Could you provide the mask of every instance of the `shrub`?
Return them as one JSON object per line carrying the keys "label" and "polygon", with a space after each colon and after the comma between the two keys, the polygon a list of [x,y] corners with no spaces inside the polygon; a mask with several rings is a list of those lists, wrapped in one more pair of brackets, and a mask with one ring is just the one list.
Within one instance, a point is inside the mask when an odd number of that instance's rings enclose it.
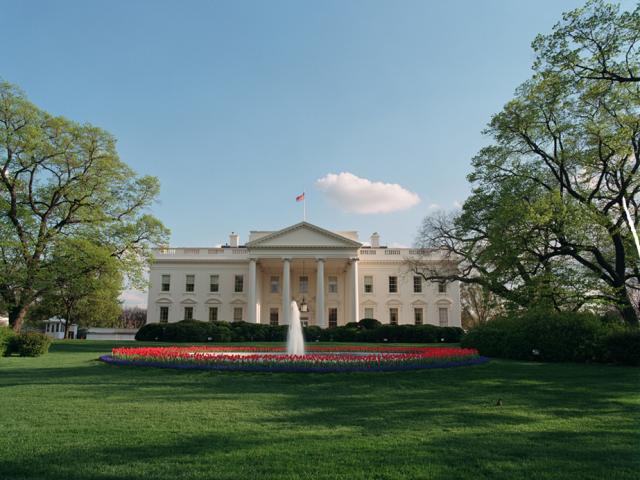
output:
{"label": "shrub", "polygon": [[33,332],[19,333],[11,339],[8,349],[5,353],[8,354],[16,353],[23,357],[36,357],[48,352],[52,339],[44,334]]}
{"label": "shrub", "polygon": [[463,347],[478,349],[482,355],[524,360],[536,360],[561,362],[572,361],[582,362],[599,360],[602,356],[602,341],[608,330],[600,319],[595,315],[589,313],[530,311],[521,314],[494,320],[473,329],[466,334],[461,342]]}
{"label": "shrub", "polygon": [[358,323],[359,327],[363,329],[369,330],[377,328],[381,326],[382,324],[381,322],[375,319],[371,318],[362,318]]}
{"label": "shrub", "polygon": [[640,330],[623,330],[625,331],[614,332],[607,335],[603,341],[603,360],[620,364],[638,366],[640,365]]}
{"label": "shrub", "polygon": [[159,341],[163,340],[165,324],[155,323],[149,323],[144,325],[136,332],[135,339],[138,341]]}
{"label": "shrub", "polygon": [[[136,334],[136,340],[143,341],[190,342],[229,342],[264,341],[285,342],[287,337],[288,326],[284,325],[275,326],[242,322],[205,322],[194,320],[184,320],[179,322],[166,324],[150,323],[140,328]],[[368,342],[402,342],[419,343],[458,342],[462,333],[462,329],[451,327],[439,327],[431,325],[418,326],[408,325],[379,325],[374,328],[363,328],[360,323],[353,322],[344,326],[325,329],[315,326],[304,327],[305,341]],[[369,325],[373,326],[378,321],[374,320]]]}
{"label": "shrub", "polygon": [[11,353],[10,347],[12,347],[13,340],[16,335],[12,329],[8,327],[0,327],[0,355],[7,355]]}
{"label": "shrub", "polygon": [[167,328],[165,330],[165,336],[168,340],[178,342],[206,342],[210,335],[209,336],[210,324],[196,320],[184,320],[171,324],[167,324]]}
{"label": "shrub", "polygon": [[304,327],[304,336],[306,341],[308,342],[312,342],[319,341],[321,337],[322,333],[322,328],[318,326],[306,326],[308,327]]}

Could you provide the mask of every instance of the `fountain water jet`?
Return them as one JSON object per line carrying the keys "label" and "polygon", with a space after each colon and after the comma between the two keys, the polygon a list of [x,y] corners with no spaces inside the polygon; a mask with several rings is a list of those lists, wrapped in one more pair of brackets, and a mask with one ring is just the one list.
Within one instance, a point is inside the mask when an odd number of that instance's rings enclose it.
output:
{"label": "fountain water jet", "polygon": [[288,330],[287,345],[287,353],[290,355],[304,355],[305,351],[304,340],[298,305],[295,301],[291,302],[290,322]]}

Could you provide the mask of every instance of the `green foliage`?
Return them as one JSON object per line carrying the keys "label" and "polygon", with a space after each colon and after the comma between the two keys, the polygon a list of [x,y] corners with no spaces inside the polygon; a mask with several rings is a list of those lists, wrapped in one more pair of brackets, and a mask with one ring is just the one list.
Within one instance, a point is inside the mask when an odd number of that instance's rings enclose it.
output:
{"label": "green foliage", "polygon": [[12,345],[13,340],[16,335],[12,329],[5,327],[0,327],[0,356],[10,353],[10,348]]}
{"label": "green foliage", "polygon": [[[140,328],[136,334],[137,341],[193,342],[239,342],[250,341],[281,342],[286,341],[288,328],[286,325],[275,326],[242,322],[205,322],[194,320],[184,320],[179,322],[162,324],[156,323],[149,323]],[[441,327],[430,325],[417,326],[411,325],[385,325],[370,329],[358,328],[358,324],[354,322],[344,326],[325,329],[315,326],[303,327],[306,342],[325,341],[354,342],[445,343],[458,343],[463,333],[462,329],[455,327]]]}
{"label": "green foliage", "polygon": [[557,362],[582,362],[605,361],[607,357],[607,345],[605,339],[610,332],[618,328],[604,323],[601,318],[593,314],[587,313],[540,311],[530,311],[519,315],[507,316],[488,322],[469,331],[462,339],[461,344],[465,347],[478,349],[481,354],[486,356],[524,360],[535,360]]}
{"label": "green foliage", "polygon": [[80,326],[92,326],[113,327],[118,325],[118,318],[122,311],[119,298],[123,282],[122,273],[118,261],[108,248],[96,244],[89,240],[76,238],[57,242],[48,261],[49,285],[45,290],[31,317],[49,318],[53,316],[60,316]]}
{"label": "green foliage", "polygon": [[640,330],[627,329],[627,330],[611,333],[604,338],[604,357],[606,361],[620,364],[638,366],[640,365]]}
{"label": "green foliage", "polygon": [[11,338],[8,347],[5,352],[5,356],[16,353],[22,357],[37,357],[47,353],[52,342],[51,338],[43,334],[34,332],[26,332],[15,335]]}
{"label": "green foliage", "polygon": [[162,338],[164,330],[167,324],[155,323],[149,323],[144,325],[136,332],[135,339],[138,341],[158,341]]}
{"label": "green foliage", "polygon": [[368,330],[374,329],[379,327],[383,324],[381,322],[375,319],[371,318],[363,318],[358,322],[358,326],[361,328]]}
{"label": "green foliage", "polygon": [[304,337],[306,342],[314,342],[319,341],[322,335],[322,328],[318,326],[308,326],[304,328]]}
{"label": "green foliage", "polygon": [[386,324],[370,329],[360,329],[350,328],[346,325],[342,327],[329,328],[321,331],[320,337],[320,341],[354,342],[359,342],[382,343],[386,342],[395,343],[455,343],[460,341],[463,333],[462,329],[455,327],[442,327],[431,325],[390,325]]}
{"label": "green foliage", "polygon": [[[631,12],[621,12],[618,7],[594,0],[564,16],[549,35],[538,36],[533,46],[537,56],[534,75],[517,89],[515,97],[492,118],[486,131],[494,141],[473,158],[473,171],[469,176],[472,192],[460,212],[449,217],[430,216],[426,219],[421,234],[422,246],[444,248],[462,260],[460,271],[446,274],[430,270],[428,261],[420,269],[429,280],[455,279],[478,284],[509,302],[513,307],[577,310],[587,303],[592,308],[616,306],[629,325],[639,326],[628,287],[640,282],[637,253],[633,243],[630,224],[638,224],[640,212],[640,154],[637,147],[640,131],[640,7]],[[627,220],[623,207],[623,198],[629,203],[631,222]]]}
{"label": "green foliage", "polygon": [[19,89],[5,82],[0,82],[0,244],[3,254],[0,258],[0,302],[8,309],[12,327],[19,330],[27,312],[56,282],[55,260],[50,254],[67,240],[84,240],[107,250],[118,261],[118,270],[135,284],[141,284],[144,266],[151,256],[151,246],[165,241],[168,231],[158,220],[145,212],[160,192],[158,180],[153,177],[140,177],[118,158],[115,138],[103,130],[88,124],[82,124],[48,114],[29,102]]}

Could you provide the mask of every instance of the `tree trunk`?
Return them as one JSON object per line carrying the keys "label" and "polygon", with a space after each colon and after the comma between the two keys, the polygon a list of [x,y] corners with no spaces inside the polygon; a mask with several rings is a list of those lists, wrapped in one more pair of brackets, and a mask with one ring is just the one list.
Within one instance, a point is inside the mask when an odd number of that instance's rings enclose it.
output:
{"label": "tree trunk", "polygon": [[637,328],[640,324],[639,325],[639,320],[633,305],[626,288],[624,288],[620,291],[619,298],[619,302],[618,307],[623,318],[626,324],[629,326]]}
{"label": "tree trunk", "polygon": [[25,318],[31,305],[32,304],[24,304],[26,305],[16,306],[10,310],[10,324],[15,332],[20,333]]}

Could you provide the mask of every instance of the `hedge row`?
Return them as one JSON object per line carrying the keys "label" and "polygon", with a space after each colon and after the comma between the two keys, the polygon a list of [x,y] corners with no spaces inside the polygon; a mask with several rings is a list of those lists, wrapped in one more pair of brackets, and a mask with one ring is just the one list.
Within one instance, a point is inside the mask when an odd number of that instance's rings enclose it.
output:
{"label": "hedge row", "polygon": [[[138,330],[135,339],[141,341],[192,342],[242,342],[246,341],[277,342],[286,341],[288,327],[286,325],[278,326],[240,322],[205,322],[194,320],[185,320],[180,322],[164,324],[154,323],[146,324]],[[318,341],[353,342],[397,342],[416,343],[459,342],[463,333],[462,329],[454,327],[439,327],[431,325],[416,326],[410,325],[380,325],[376,320],[366,319],[358,323],[354,322],[341,327],[325,329],[315,326],[304,327],[305,340],[309,342]]]}
{"label": "hedge row", "polygon": [[36,357],[48,352],[52,339],[42,333],[29,332],[16,334],[11,330],[7,328],[0,328],[0,354],[7,356],[14,354],[24,357]]}
{"label": "hedge row", "polygon": [[481,355],[520,360],[537,360],[555,362],[609,362],[632,365],[640,365],[640,331],[628,329],[618,325],[607,324],[599,317],[590,313],[529,311],[525,313],[496,319],[469,331],[462,339],[461,343],[463,347],[478,349]]}

